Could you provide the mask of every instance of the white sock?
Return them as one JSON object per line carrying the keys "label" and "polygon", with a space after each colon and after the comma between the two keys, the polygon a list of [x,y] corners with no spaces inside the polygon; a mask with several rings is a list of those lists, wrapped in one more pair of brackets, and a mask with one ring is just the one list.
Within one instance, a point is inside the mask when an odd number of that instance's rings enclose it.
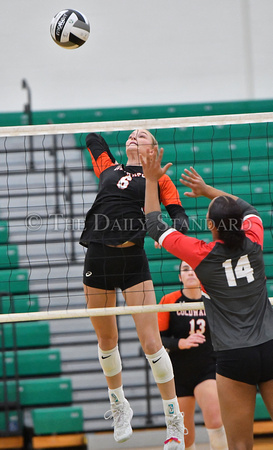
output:
{"label": "white sock", "polygon": [[228,447],[226,435],[225,431],[224,426],[219,427],[221,428],[215,429],[207,429],[208,435],[209,435],[210,445],[211,450],[228,450]]}
{"label": "white sock", "polygon": [[164,414],[167,416],[179,415],[180,413],[180,411],[178,401],[176,396],[175,398],[167,400],[163,400],[163,404]]}
{"label": "white sock", "polygon": [[120,402],[123,402],[125,399],[123,388],[123,386],[118,387],[120,388],[112,389],[108,388],[108,393],[110,401],[113,404]]}
{"label": "white sock", "polygon": [[190,447],[185,447],[185,450],[196,450],[196,447],[194,442]]}

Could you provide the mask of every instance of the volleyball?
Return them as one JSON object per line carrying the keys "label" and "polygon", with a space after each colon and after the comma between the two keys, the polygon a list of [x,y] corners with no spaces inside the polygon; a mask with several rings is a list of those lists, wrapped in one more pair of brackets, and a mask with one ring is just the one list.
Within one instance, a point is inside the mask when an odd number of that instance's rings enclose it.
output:
{"label": "volleyball", "polygon": [[50,32],[51,36],[55,43],[64,48],[69,49],[75,49],[83,45],[87,40],[89,36],[90,32],[90,25],[89,21],[85,15],[80,12],[76,10],[71,9],[67,9],[59,12],[54,16],[51,22],[50,27]]}

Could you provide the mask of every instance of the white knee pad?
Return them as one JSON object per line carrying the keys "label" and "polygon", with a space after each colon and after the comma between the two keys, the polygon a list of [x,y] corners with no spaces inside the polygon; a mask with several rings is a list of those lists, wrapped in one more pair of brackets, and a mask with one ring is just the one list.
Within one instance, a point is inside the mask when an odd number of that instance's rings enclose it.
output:
{"label": "white knee pad", "polygon": [[157,384],[158,383],[165,383],[173,379],[174,375],[173,374],[173,370],[171,362],[168,354],[165,348],[162,345],[162,347],[157,353],[150,355],[146,355],[147,360],[148,360],[152,370],[154,378]]}
{"label": "white knee pad", "polygon": [[111,377],[118,374],[122,369],[121,359],[119,353],[118,346],[110,350],[106,351],[101,350],[99,346],[98,347],[98,353],[100,364],[104,373],[105,376]]}
{"label": "white knee pad", "polygon": [[210,442],[210,446],[212,450],[228,450],[228,447],[226,435],[225,431],[224,426],[219,427],[221,428],[215,429],[207,429],[209,437]]}

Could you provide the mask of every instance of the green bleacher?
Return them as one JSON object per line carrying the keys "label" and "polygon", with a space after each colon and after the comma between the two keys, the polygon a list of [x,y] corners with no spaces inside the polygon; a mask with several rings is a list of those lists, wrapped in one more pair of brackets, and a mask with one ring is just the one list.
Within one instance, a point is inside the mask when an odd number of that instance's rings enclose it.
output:
{"label": "green bleacher", "polygon": [[257,393],[256,398],[256,403],[255,407],[254,420],[271,420],[270,414],[269,413],[265,406],[264,402],[260,393]]}
{"label": "green bleacher", "polygon": [[176,284],[178,280],[178,274],[180,262],[179,259],[173,258],[166,258],[168,259],[156,260],[150,260],[149,264],[153,281],[156,286],[160,285],[162,286],[172,284]]}
{"label": "green bleacher", "polygon": [[16,313],[33,312],[39,312],[39,300],[38,295],[28,294],[23,294],[21,295],[4,295],[1,297],[0,310],[0,314]]}
{"label": "green bleacher", "polygon": [[[1,323],[0,328],[1,356],[0,363],[0,435],[13,440],[15,436],[20,439],[24,433],[25,415],[25,410],[30,409],[33,422],[33,433],[38,438],[42,435],[49,435],[66,433],[74,439],[75,433],[83,433],[83,412],[81,407],[72,407],[72,379],[62,376],[61,353],[58,348],[50,348],[50,328],[48,321],[28,321],[15,323]],[[39,296],[29,292],[29,271],[20,267],[20,258],[18,245],[9,244],[9,226],[7,220],[0,220],[0,314],[29,313],[39,311]],[[9,448],[14,445],[14,441],[5,441],[3,445]],[[22,440],[17,441],[18,448],[22,448]]]}
{"label": "green bleacher", "polygon": [[61,358],[59,349],[38,349],[33,350],[6,351],[0,360],[0,377],[1,379],[4,375],[9,378],[17,375],[18,377],[31,376],[53,375],[61,374]]}
{"label": "green bleacher", "polygon": [[0,245],[0,270],[6,268],[17,268],[19,263],[18,246],[16,245]]}
{"label": "green bleacher", "polygon": [[8,221],[4,220],[0,220],[0,244],[6,244],[8,241],[9,236],[9,232]]}
{"label": "green bleacher", "polygon": [[[253,160],[254,159],[248,160],[245,159],[225,161],[221,162],[217,161],[195,162],[194,167],[198,172],[206,181],[209,184],[217,184],[223,180],[230,180],[234,183],[248,183],[262,181],[266,178],[268,173],[273,173],[273,163],[272,159],[263,158],[265,159]],[[174,165],[169,168],[167,173],[176,184],[179,185],[179,180],[187,165],[184,163],[180,163]]]}
{"label": "green bleacher", "polygon": [[47,435],[65,433],[77,433],[83,431],[83,413],[82,408],[73,406],[69,407],[65,407],[43,408],[34,408],[31,413],[32,415],[33,425],[34,431],[36,435]]}
{"label": "green bleacher", "polygon": [[[3,349],[9,350],[15,348],[21,349],[43,347],[48,347],[50,344],[50,334],[49,323],[45,321],[36,322],[8,323],[1,325],[0,330],[0,336]],[[35,339],[33,338],[35,335]]]}
{"label": "green bleacher", "polygon": [[[263,100],[251,100],[239,101],[178,104],[152,105],[140,106],[118,107],[106,108],[108,107],[72,110],[32,111],[32,120],[34,125],[52,123],[56,124],[67,123],[94,122],[108,121],[146,119],[173,117],[186,117],[205,116],[229,114],[239,114],[272,112],[273,108],[273,99],[267,99]],[[0,126],[17,126],[26,124],[26,115],[22,112],[8,112],[0,114]],[[243,126],[244,135],[246,130],[254,130],[256,127],[247,124]],[[256,128],[265,129],[267,125],[263,124]],[[230,133],[227,131],[224,137],[228,138]],[[218,131],[222,135],[221,126]],[[240,135],[240,130],[236,135]]]}
{"label": "green bleacher", "polygon": [[15,294],[24,294],[29,292],[29,273],[27,269],[22,269],[14,269],[10,270],[8,269],[0,270],[0,292]]}
{"label": "green bleacher", "polygon": [[14,411],[12,410],[7,412],[7,418],[5,412],[0,412],[0,432],[7,429],[12,435],[16,432],[21,432],[20,425],[22,421],[22,415],[20,411]]}
{"label": "green bleacher", "polygon": [[19,394],[19,401],[20,405],[25,406],[41,405],[64,404],[72,402],[72,384],[70,378],[62,377],[56,378],[25,379],[19,379],[17,388],[17,381],[13,380],[6,383],[7,388],[5,393],[4,384],[0,381],[0,404],[6,401],[16,403],[18,394]]}

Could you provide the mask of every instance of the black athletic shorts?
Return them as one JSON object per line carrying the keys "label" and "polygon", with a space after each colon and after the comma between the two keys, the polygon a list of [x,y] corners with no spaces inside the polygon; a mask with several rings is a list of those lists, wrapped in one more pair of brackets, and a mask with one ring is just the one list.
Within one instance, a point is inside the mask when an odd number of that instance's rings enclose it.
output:
{"label": "black athletic shorts", "polygon": [[88,286],[105,290],[113,290],[119,287],[122,291],[147,280],[152,280],[148,263],[147,257],[144,249],[136,245],[124,248],[109,247],[104,245],[90,242],[85,259],[83,278],[83,283]]}
{"label": "black athletic shorts", "polygon": [[210,361],[212,362],[208,363],[203,367],[198,370],[194,371],[189,368],[185,370],[185,374],[181,377],[176,376],[176,374],[174,371],[174,378],[177,397],[194,396],[194,391],[195,387],[204,381],[210,379],[216,379],[215,361]]}
{"label": "black athletic shorts", "polygon": [[253,385],[273,379],[273,339],[257,346],[235,349],[216,352],[217,361],[216,368],[217,373],[225,377],[238,381]]}

